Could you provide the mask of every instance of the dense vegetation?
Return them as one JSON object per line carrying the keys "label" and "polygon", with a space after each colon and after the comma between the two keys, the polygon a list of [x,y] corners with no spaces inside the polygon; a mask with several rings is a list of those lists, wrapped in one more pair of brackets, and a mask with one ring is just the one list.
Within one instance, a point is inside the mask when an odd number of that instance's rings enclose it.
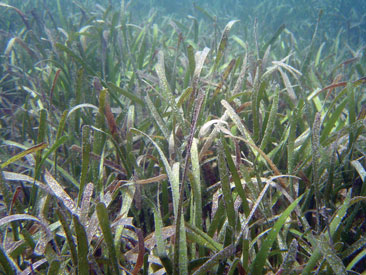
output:
{"label": "dense vegetation", "polygon": [[365,44],[366,32],[365,1],[302,1],[280,0],[246,1],[180,2],[172,7],[172,1],[114,1],[28,0],[2,0],[0,4],[0,188],[1,193],[0,222],[0,273],[5,274],[327,274],[355,274],[365,272],[366,238],[365,208],[366,190],[366,67]]}

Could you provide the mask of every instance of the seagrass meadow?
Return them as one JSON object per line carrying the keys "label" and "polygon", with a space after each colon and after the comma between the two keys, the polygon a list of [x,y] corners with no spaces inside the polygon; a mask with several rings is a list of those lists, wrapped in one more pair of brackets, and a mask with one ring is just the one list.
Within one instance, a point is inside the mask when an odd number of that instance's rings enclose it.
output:
{"label": "seagrass meadow", "polygon": [[366,2],[333,0],[192,1],[116,0],[0,0],[0,274],[340,274],[366,274]]}

